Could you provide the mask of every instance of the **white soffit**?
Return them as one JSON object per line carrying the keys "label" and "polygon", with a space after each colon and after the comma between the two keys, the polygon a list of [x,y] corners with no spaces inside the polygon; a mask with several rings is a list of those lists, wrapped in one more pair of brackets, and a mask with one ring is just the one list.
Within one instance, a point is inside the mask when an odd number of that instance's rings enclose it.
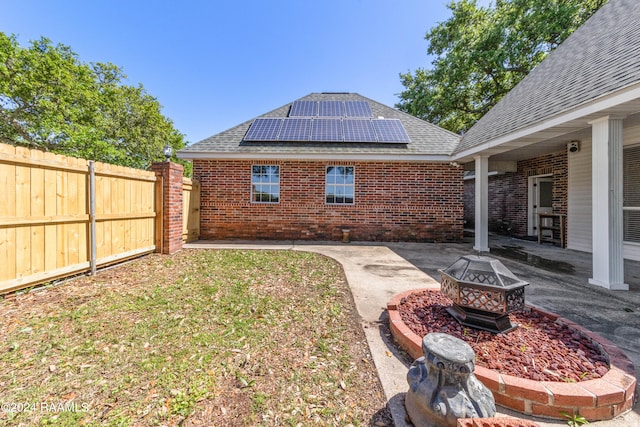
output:
{"label": "white soffit", "polygon": [[608,115],[633,114],[640,111],[640,84],[636,84],[614,94],[610,94],[587,103],[566,112],[547,119],[536,124],[497,138],[463,151],[454,155],[452,160],[461,161],[469,161],[477,154],[491,155],[500,153],[573,132],[590,126],[589,122],[600,117]]}

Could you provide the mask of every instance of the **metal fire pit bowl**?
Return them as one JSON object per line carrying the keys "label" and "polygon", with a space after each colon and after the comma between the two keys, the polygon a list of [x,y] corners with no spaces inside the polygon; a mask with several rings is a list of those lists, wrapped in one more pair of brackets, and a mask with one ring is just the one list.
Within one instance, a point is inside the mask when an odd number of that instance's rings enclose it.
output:
{"label": "metal fire pit bowl", "polygon": [[508,316],[509,313],[523,309],[525,305],[524,288],[528,283],[520,280],[506,267],[499,260],[485,256],[467,255],[461,257],[446,269],[439,271],[441,275],[441,291],[453,300],[453,306],[446,309],[455,319],[463,325],[496,333],[508,333],[518,326],[512,325]]}

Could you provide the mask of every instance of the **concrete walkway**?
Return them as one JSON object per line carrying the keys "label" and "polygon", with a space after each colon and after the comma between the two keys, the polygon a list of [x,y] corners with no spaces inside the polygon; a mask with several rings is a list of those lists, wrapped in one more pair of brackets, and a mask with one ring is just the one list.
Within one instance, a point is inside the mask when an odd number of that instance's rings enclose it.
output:
{"label": "concrete walkway", "polygon": [[[391,338],[386,317],[386,304],[393,295],[408,290],[423,288],[440,288],[437,269],[447,267],[461,255],[473,252],[471,243],[453,244],[393,243],[355,243],[345,244],[330,242],[232,242],[200,241],[185,245],[185,248],[282,249],[316,252],[331,257],[342,264],[360,316],[364,330],[396,427],[405,427],[404,395],[407,390],[406,373],[411,362],[405,353],[397,350]],[[493,236],[490,241],[493,256],[497,257],[520,278],[531,283],[526,289],[526,301],[567,318],[607,338],[625,351],[636,367],[640,367],[640,263],[625,264],[625,277],[631,291],[610,291],[587,284],[591,270],[590,255],[546,245],[538,245],[532,242]],[[614,420],[590,423],[595,427],[640,426],[640,404],[634,410]],[[566,422],[535,419],[498,407],[498,413],[533,420],[544,426],[567,426]]]}

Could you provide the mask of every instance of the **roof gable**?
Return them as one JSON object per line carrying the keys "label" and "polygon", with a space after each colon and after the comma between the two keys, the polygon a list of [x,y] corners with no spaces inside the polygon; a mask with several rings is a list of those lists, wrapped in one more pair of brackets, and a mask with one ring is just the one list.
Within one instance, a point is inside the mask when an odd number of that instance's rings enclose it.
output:
{"label": "roof gable", "polygon": [[536,124],[589,102],[640,82],[640,26],[638,22],[640,15],[640,0],[611,0],[571,35],[469,130],[463,137],[455,152],[460,152]]}

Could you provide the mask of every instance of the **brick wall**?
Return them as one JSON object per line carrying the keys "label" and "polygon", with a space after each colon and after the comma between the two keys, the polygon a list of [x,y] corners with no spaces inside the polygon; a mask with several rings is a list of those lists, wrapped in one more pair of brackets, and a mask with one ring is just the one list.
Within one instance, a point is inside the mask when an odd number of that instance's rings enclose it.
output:
{"label": "brick wall", "polygon": [[517,235],[527,235],[527,225],[528,203],[527,199],[528,185],[528,178],[532,176],[549,174],[553,174],[553,213],[562,214],[567,214],[568,185],[568,172],[567,151],[563,151],[518,162],[518,177],[516,190],[518,193],[517,203],[520,204],[514,213],[518,216],[512,220],[516,223]]}
{"label": "brick wall", "polygon": [[[489,177],[489,182],[488,195],[489,199],[488,210],[488,222],[489,230],[493,232],[498,232],[509,233],[513,226],[513,220],[518,217],[520,205],[524,203],[526,209],[527,197],[526,187],[524,193],[519,188],[519,178],[517,173],[506,173],[504,174],[494,175]],[[473,228],[475,224],[475,180],[471,179],[464,182],[464,215],[466,228]],[[522,199],[522,194],[524,194],[524,202]]]}
{"label": "brick wall", "polygon": [[[351,240],[370,241],[406,241],[457,242],[462,240],[463,228],[463,169],[442,163],[392,162],[338,162],[281,160],[275,161],[209,160],[193,160],[194,178],[201,182],[201,237],[212,239],[341,240],[343,228],[349,228]],[[355,166],[355,203],[351,205],[325,205],[325,170],[328,165]],[[272,164],[280,166],[280,202],[276,204],[251,203],[251,166],[257,164]]]}
{"label": "brick wall", "polygon": [[[534,158],[518,161],[517,166],[517,172],[489,176],[489,210],[488,214],[489,230],[493,232],[500,232],[516,236],[526,236],[528,231],[528,178],[532,176],[553,174],[553,213],[567,214],[568,181],[567,166],[567,155],[566,150]],[[467,227],[474,227],[474,218],[475,180],[465,180],[464,185],[464,219]]]}

